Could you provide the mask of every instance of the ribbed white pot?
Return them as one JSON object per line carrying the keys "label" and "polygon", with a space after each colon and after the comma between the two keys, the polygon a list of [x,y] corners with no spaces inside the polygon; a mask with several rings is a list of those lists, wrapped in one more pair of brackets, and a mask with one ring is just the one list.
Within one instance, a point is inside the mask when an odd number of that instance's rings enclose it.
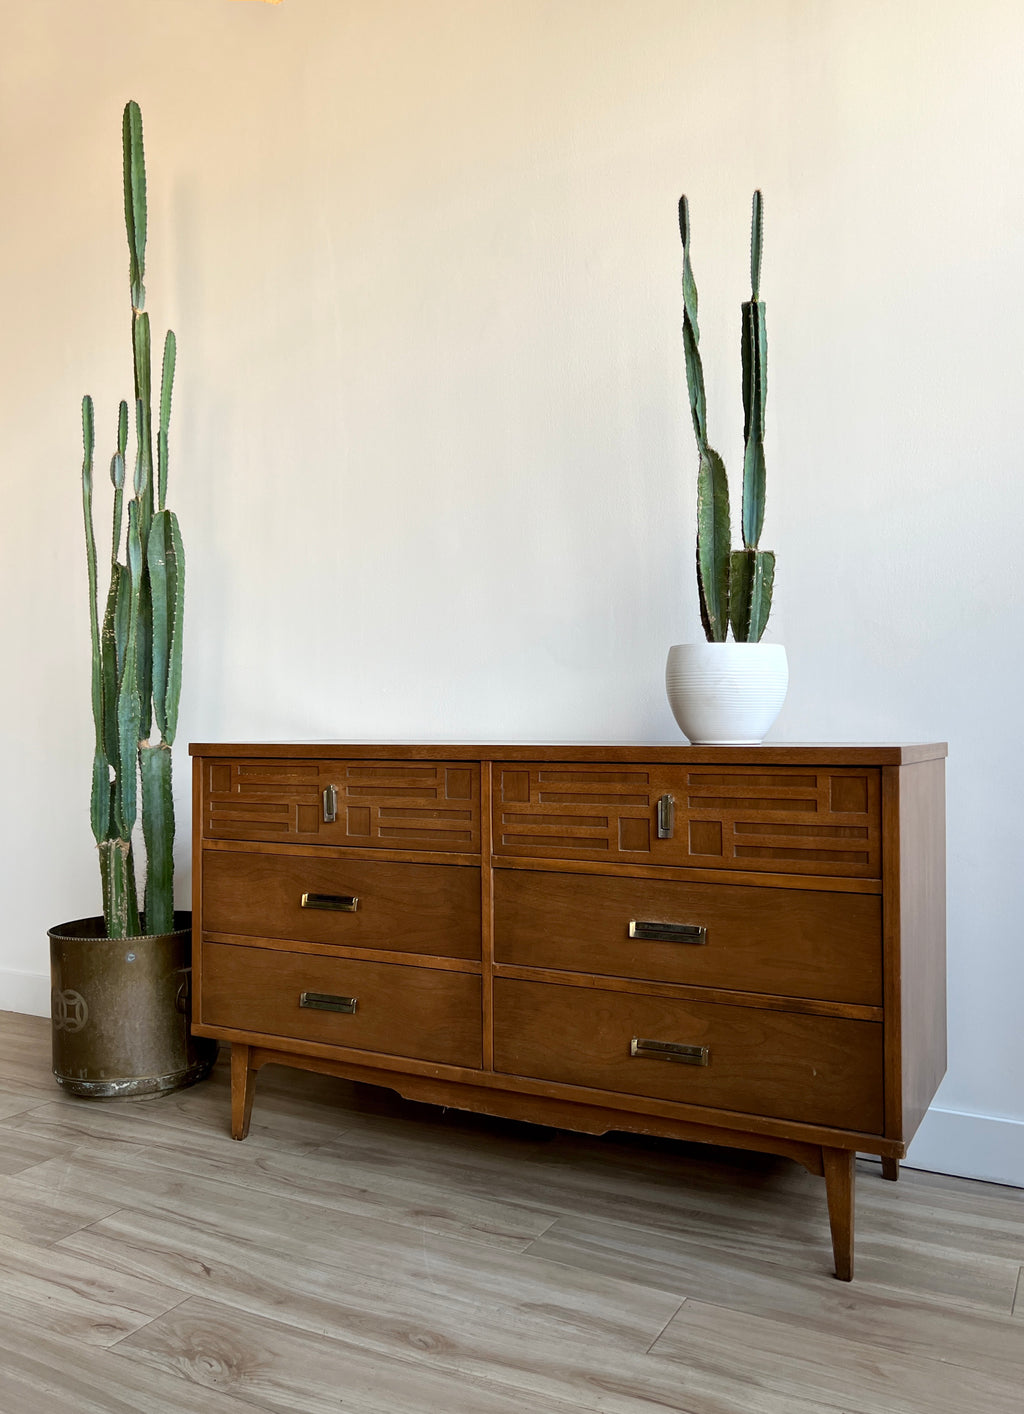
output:
{"label": "ribbed white pot", "polygon": [[692,744],[748,745],[760,743],[775,721],[785,700],[788,684],[788,667],[785,648],[780,644],[729,642],[720,643],[698,642],[671,646],[666,667],[666,686],[670,705],[680,728]]}

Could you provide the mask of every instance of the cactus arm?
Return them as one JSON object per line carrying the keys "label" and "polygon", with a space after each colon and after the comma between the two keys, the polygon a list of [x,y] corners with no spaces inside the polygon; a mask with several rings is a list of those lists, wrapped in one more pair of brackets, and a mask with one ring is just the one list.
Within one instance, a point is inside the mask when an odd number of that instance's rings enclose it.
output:
{"label": "cactus arm", "polygon": [[684,311],[683,338],[688,395],[693,426],[698,448],[703,451],[708,446],[706,423],[706,396],[702,365],[697,336],[688,316]]}
{"label": "cactus arm", "polygon": [[[113,708],[117,701],[118,685],[127,635],[128,587],[126,568],[115,560],[111,566],[111,577],[101,633],[101,656],[105,710],[104,714],[105,752],[108,765],[117,761],[119,756],[116,713]],[[114,829],[112,815],[109,830]]]}
{"label": "cactus arm", "polygon": [[163,710],[165,721],[162,729],[164,739],[170,746],[176,735],[181,686],[185,577],[185,555],[177,517],[173,512],[167,512],[168,541],[167,546],[169,624],[167,676]]}
{"label": "cactus arm", "polygon": [[161,512],[165,508],[168,465],[168,436],[176,355],[176,340],[173,330],[168,330],[165,338],[162,368],[161,391],[157,453],[158,457],[158,508]]}
{"label": "cactus arm", "polygon": [[708,640],[713,642],[724,641],[728,630],[728,612],[730,557],[730,534],[728,488],[725,466],[720,456],[712,448],[705,448],[701,454],[698,476],[697,532],[698,579],[702,609],[702,620]]}
{"label": "cactus arm", "polygon": [[111,782],[106,749],[106,731],[101,633],[98,616],[97,581],[97,558],[93,517],[94,414],[92,399],[86,394],[82,404],[83,450],[82,480],[83,510],[87,557],[91,650],[91,695],[95,737],[90,800],[91,829],[98,845],[108,836],[111,819]]}
{"label": "cactus arm", "polygon": [[138,910],[133,851],[130,840],[113,838],[104,841],[99,845],[103,888],[103,906],[108,938],[127,938],[141,935],[141,926]]}
{"label": "cactus arm", "polygon": [[734,637],[739,642],[759,642],[762,636],[770,614],[775,566],[775,552],[746,549],[733,552],[730,579],[730,615]]}
{"label": "cactus arm", "polygon": [[148,934],[173,931],[173,864],[174,818],[171,771],[172,755],[170,746],[162,742],[142,745],[139,754],[142,795],[142,819],[147,858],[147,873],[145,893],[145,925]]}
{"label": "cactus arm", "polygon": [[165,704],[166,700],[171,611],[169,605],[167,534],[167,511],[161,511],[154,517],[147,549],[147,565],[151,594],[152,618],[152,697],[155,719],[162,736],[166,735]]}
{"label": "cactus arm", "polygon": [[119,747],[117,765],[117,814],[118,834],[129,840],[137,818],[137,800],[136,771],[141,706],[138,695],[137,668],[137,647],[142,569],[142,557],[137,505],[133,500],[129,505],[127,578],[128,586],[128,618],[127,635],[117,701],[117,718]]}
{"label": "cactus arm", "polygon": [[141,528],[145,540],[153,512],[153,474],[151,406],[151,340],[149,314],[141,314],[133,317],[133,358],[135,383],[137,450],[134,487],[143,515]]}
{"label": "cactus arm", "polygon": [[136,658],[140,707],[140,740],[148,737],[151,727],[152,665],[152,620],[149,580],[145,562],[152,518],[153,490],[152,486],[151,423],[148,400],[150,393],[150,349],[149,316],[144,314],[133,319],[133,344],[136,386],[136,457],[134,485],[143,568],[139,589],[140,607],[136,645]]}
{"label": "cactus arm", "polygon": [[153,701],[156,720],[164,741],[172,745],[176,729],[181,680],[181,633],[184,603],[184,552],[177,519],[173,512],[164,510],[155,517],[150,537],[148,559],[153,609]]}
{"label": "cactus arm", "polygon": [[683,272],[682,281],[683,303],[683,341],[688,392],[692,421],[699,450],[703,453],[707,447],[706,398],[701,356],[699,350],[698,297],[690,256],[690,228],[687,197],[682,195],[679,202],[679,226],[683,249]]}
{"label": "cactus arm", "polygon": [[767,386],[767,338],[764,302],[749,301],[742,306],[742,328],[741,343],[743,382],[744,431],[744,460],[742,514],[742,530],[744,546],[749,549],[756,548],[763,525],[766,475],[763,443]]}
{"label": "cactus arm", "polygon": [[763,197],[760,190],[755,190],[752,200],[751,235],[751,300],[757,302],[759,298],[760,275],[763,239]]}
{"label": "cactus arm", "polygon": [[722,458],[710,447],[707,436],[705,387],[699,347],[698,297],[690,256],[690,224],[687,198],[683,195],[679,202],[679,227],[683,250],[683,340],[690,411],[700,457],[697,484],[697,573],[702,625],[708,641],[724,641],[728,631],[728,607],[731,534],[727,474]]}
{"label": "cactus arm", "polygon": [[110,477],[114,492],[111,549],[111,564],[116,563],[120,545],[123,523],[123,494],[124,490],[128,428],[128,412],[127,403],[122,399],[119,408],[117,446],[110,465]]}
{"label": "cactus arm", "polygon": [[683,194],[680,198],[678,211],[680,236],[683,250],[683,263],[682,286],[684,306],[684,312],[688,315],[696,337],[699,341],[698,310],[698,294],[692,270],[690,251],[690,223],[687,197]]}
{"label": "cactus arm", "polygon": [[741,349],[744,422],[744,454],[742,508],[742,533],[744,548],[756,550],[763,525],[766,475],[763,444],[767,390],[767,339],[765,306],[759,297],[763,236],[763,198],[759,190],[753,194],[751,222],[751,299],[742,305]]}
{"label": "cactus arm", "polygon": [[123,129],[124,208],[130,260],[131,299],[134,310],[142,311],[145,304],[145,255],[147,232],[146,180],[141,112],[136,101],[129,101],[124,110]]}

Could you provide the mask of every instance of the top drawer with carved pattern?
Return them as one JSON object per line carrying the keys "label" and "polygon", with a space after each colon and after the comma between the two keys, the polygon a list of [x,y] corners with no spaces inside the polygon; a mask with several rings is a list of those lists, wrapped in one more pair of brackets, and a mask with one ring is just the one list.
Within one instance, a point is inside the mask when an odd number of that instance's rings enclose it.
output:
{"label": "top drawer with carved pattern", "polygon": [[418,852],[477,853],[480,847],[480,769],[476,762],[314,760],[207,759],[203,761],[203,831],[207,839],[330,845]]}
{"label": "top drawer with carved pattern", "polygon": [[877,878],[881,875],[880,777],[878,767],[814,767],[645,764],[517,763],[495,764],[494,853],[500,856],[548,858],[784,873]]}

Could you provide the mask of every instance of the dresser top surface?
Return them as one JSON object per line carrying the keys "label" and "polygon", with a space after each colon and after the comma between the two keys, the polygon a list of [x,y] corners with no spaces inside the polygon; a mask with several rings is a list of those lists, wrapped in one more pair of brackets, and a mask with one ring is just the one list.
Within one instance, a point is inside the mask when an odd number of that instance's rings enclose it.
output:
{"label": "dresser top surface", "polygon": [[522,742],[501,744],[436,741],[319,741],[189,743],[189,753],[196,757],[281,759],[324,759],[441,760],[571,762],[653,762],[682,765],[726,764],[848,766],[906,765],[947,757],[947,743],[785,743],[749,746],[698,746],[670,743],[580,743]]}

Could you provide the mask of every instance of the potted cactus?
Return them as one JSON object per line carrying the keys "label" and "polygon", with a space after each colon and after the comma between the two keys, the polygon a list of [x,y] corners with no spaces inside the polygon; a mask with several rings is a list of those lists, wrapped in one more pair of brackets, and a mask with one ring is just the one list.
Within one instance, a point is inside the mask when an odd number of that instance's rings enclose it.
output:
{"label": "potted cactus", "polygon": [[705,387],[699,344],[698,301],[690,254],[690,224],[687,196],[679,198],[679,226],[683,250],[683,342],[690,410],[699,456],[697,487],[697,575],[701,616],[706,642],[673,645],[665,672],[668,696],[678,723],[691,742],[713,744],[753,744],[761,741],[781,709],[789,679],[784,647],[760,642],[770,614],[775,568],[775,552],[759,549],[765,498],[764,424],[767,388],[767,338],[764,302],[759,298],[763,232],[763,198],[756,190],[752,202],[751,237],[751,299],[742,305],[741,348],[744,449],[742,500],[742,549],[732,550],[729,489],[725,464],[708,440]]}
{"label": "potted cactus", "polygon": [[[181,679],[184,557],[177,517],[167,506],[168,437],[176,348],[175,334],[169,330],[164,343],[154,470],[150,322],[145,308],[146,184],[141,111],[129,101],[123,115],[124,197],[131,286],[135,445],[132,485],[126,498],[130,406],[121,401],[110,473],[113,491],[110,579],[101,619],[93,513],[94,409],[88,394],[82,404],[83,455],[82,488],[90,610],[95,745],[92,775],[91,824],[98,851],[103,913],[50,929],[53,1066],[58,1083],[73,1093],[93,1097],[158,1092],[194,1082],[210,1069],[217,1047],[190,1037],[191,916],[173,909],[174,822],[171,769]],[[136,883],[135,834],[141,804],[141,837],[146,857],[145,890],[141,908]]]}

